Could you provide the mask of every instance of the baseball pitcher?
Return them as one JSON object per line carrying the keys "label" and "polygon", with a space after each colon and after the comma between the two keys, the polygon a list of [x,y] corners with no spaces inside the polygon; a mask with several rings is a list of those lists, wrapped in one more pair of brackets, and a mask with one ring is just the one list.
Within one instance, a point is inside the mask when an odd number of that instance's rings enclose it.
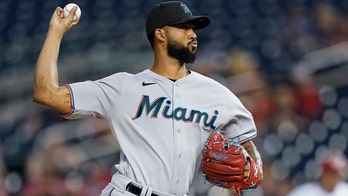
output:
{"label": "baseball pitcher", "polygon": [[93,116],[106,119],[114,136],[118,141],[121,149],[120,156],[120,162],[115,165],[117,171],[113,176],[111,181],[100,194],[107,196],[131,195],[146,196],[181,196],[188,195],[189,189],[196,175],[201,168],[206,178],[211,184],[235,190],[238,195],[242,191],[256,188],[262,178],[262,164],[260,156],[255,146],[251,140],[256,137],[257,133],[252,115],[242,104],[236,96],[225,87],[214,80],[188,69],[185,64],[195,62],[198,44],[196,30],[209,26],[210,20],[208,16],[194,16],[186,5],[179,1],[171,1],[158,4],[150,11],[146,21],[146,33],[151,46],[154,52],[154,62],[148,69],[136,74],[124,73],[117,73],[95,81],[86,81],[73,83],[60,86],[58,82],[57,64],[61,41],[66,32],[79,22],[73,19],[78,6],[73,7],[68,16],[64,16],[62,8],[57,7],[51,18],[46,38],[36,64],[33,98],[35,102],[48,106],[69,119],[82,118],[88,116]]}

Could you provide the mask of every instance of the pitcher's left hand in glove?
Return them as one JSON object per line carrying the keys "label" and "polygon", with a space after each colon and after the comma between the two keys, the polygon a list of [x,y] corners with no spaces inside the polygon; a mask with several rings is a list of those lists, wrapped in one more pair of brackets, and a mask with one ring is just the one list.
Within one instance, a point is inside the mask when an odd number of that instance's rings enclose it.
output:
{"label": "pitcher's left hand in glove", "polygon": [[[202,170],[207,180],[214,185],[229,189],[234,189],[240,196],[240,191],[246,189],[255,189],[261,180],[261,169],[259,165],[253,160],[243,146],[237,143],[233,143],[228,137],[217,131],[212,133],[208,139],[205,147],[203,151]],[[245,172],[249,173],[249,175],[244,175]]]}

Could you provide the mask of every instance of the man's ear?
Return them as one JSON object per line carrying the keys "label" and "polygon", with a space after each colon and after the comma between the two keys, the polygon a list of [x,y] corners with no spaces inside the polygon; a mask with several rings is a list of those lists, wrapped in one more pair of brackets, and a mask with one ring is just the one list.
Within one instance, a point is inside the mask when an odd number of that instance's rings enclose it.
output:
{"label": "man's ear", "polygon": [[165,40],[165,34],[163,33],[165,33],[163,29],[157,28],[155,31],[155,39],[156,39],[162,42]]}

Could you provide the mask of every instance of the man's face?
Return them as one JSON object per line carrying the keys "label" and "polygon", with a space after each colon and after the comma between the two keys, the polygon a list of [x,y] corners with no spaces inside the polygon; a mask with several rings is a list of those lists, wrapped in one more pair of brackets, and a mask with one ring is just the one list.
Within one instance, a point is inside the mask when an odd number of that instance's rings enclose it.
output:
{"label": "man's face", "polygon": [[[167,49],[168,55],[178,60],[182,63],[192,63],[194,62],[196,58],[196,54],[197,44],[196,35],[193,30],[191,25],[186,24],[182,24],[184,25],[178,25],[173,27],[175,31],[175,33],[169,33],[168,36],[167,45]],[[177,40],[184,40],[181,42],[175,40]]]}

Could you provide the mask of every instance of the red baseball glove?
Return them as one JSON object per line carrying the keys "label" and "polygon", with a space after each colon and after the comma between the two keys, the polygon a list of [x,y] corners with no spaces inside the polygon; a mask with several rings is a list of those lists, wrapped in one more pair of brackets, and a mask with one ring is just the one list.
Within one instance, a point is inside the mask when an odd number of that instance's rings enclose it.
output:
{"label": "red baseball glove", "polygon": [[[255,189],[261,180],[261,169],[259,165],[253,160],[243,146],[237,143],[232,142],[228,137],[217,131],[210,135],[203,151],[202,166],[202,170],[205,175],[207,181],[217,186],[229,189],[233,189],[240,195],[241,190],[249,189],[247,190]],[[249,176],[247,177],[244,176],[245,168],[249,168]]]}

